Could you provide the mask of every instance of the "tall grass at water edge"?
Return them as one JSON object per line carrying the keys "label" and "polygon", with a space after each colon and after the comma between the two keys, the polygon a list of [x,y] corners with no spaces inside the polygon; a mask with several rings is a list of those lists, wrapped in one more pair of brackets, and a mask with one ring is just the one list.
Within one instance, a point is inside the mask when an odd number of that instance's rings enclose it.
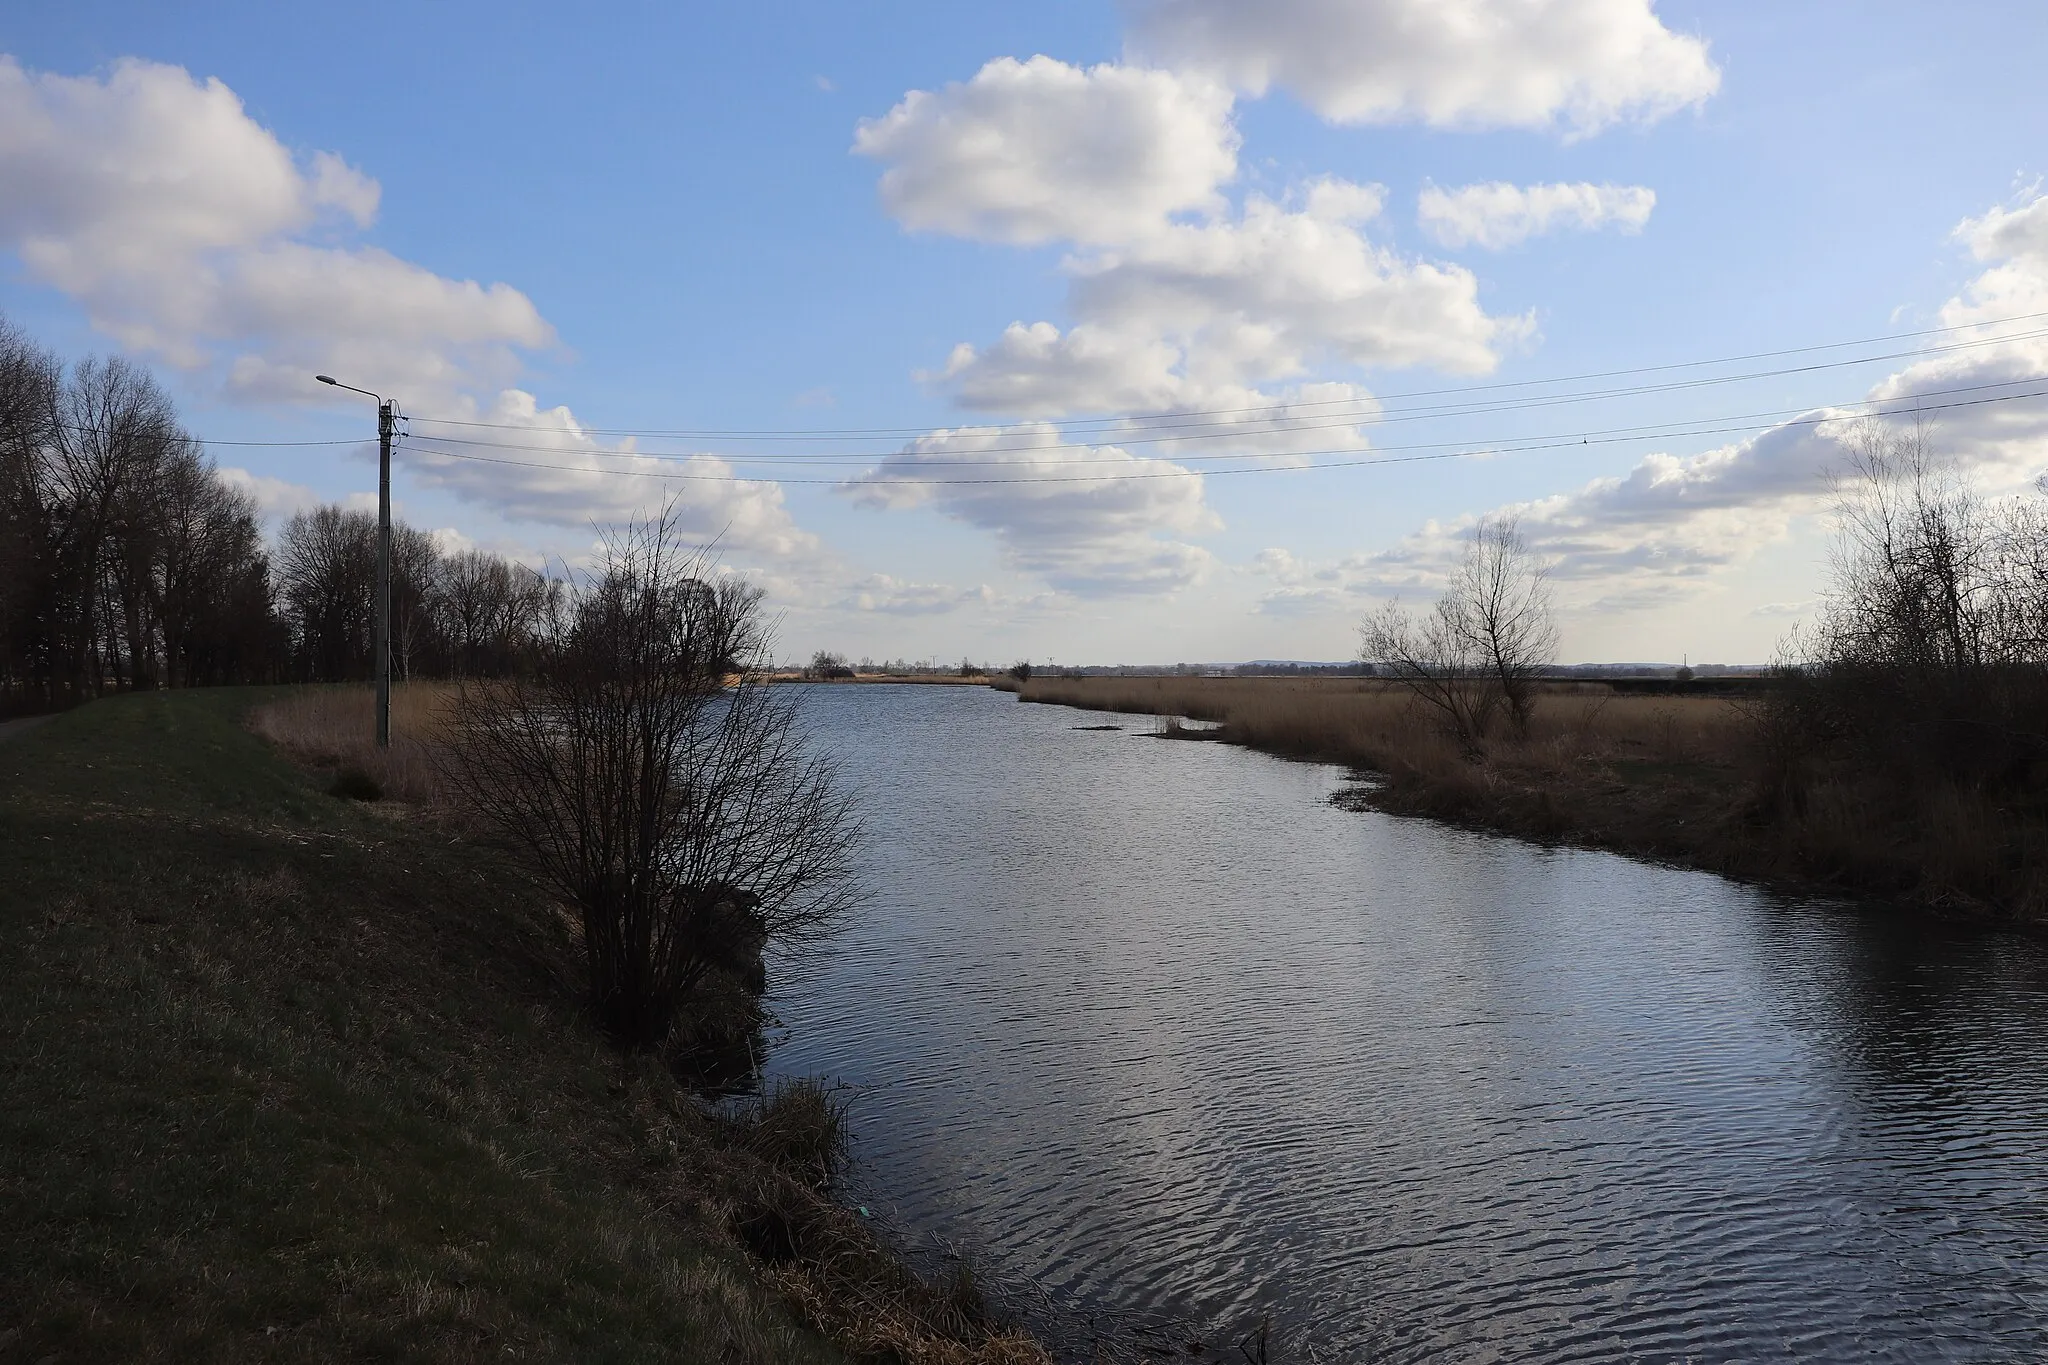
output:
{"label": "tall grass at water edge", "polygon": [[[1153,677],[1033,678],[1017,689],[1021,700],[1109,711],[1182,717],[1219,724],[1226,740],[1272,752],[1328,760],[1387,772],[1444,773],[1473,763],[1400,688],[1369,680]],[[1737,703],[1719,696],[1620,696],[1601,685],[1561,684],[1540,695],[1527,735],[1500,734],[1482,744],[1481,762],[1550,765],[1616,758],[1670,764],[1737,763],[1745,753],[1747,720]]]}
{"label": "tall grass at water edge", "polygon": [[428,807],[447,804],[433,750],[443,739],[459,684],[448,682],[404,682],[391,687],[391,747],[379,750],[375,742],[375,692],[370,685],[329,685],[301,687],[280,700],[254,708],[248,720],[254,732],[305,765],[334,771],[337,792],[361,796],[380,795]]}

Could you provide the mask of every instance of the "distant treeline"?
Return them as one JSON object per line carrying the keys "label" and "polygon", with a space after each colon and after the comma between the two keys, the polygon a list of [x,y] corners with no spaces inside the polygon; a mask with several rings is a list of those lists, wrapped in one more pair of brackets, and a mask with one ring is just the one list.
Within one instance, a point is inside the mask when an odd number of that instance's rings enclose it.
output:
{"label": "distant treeline", "polygon": [[[377,523],[370,514],[327,505],[292,516],[273,547],[265,543],[254,498],[219,473],[199,442],[182,428],[170,399],[147,371],[118,358],[65,364],[0,318],[0,711],[64,707],[113,691],[234,683],[361,680],[371,673]],[[533,571],[480,551],[444,554],[424,531],[393,526],[393,672],[402,676],[501,673],[517,662],[557,587]]]}

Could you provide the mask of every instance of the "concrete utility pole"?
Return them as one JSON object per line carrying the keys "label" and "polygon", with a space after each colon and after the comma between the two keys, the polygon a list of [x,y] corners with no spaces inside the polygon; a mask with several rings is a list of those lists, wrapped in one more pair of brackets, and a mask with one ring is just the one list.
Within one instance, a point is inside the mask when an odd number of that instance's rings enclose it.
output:
{"label": "concrete utility pole", "polygon": [[374,637],[375,719],[375,742],[380,749],[389,748],[390,660],[391,457],[397,411],[396,402],[375,393],[343,384],[328,375],[315,375],[319,382],[372,397],[378,401],[379,465],[379,535]]}

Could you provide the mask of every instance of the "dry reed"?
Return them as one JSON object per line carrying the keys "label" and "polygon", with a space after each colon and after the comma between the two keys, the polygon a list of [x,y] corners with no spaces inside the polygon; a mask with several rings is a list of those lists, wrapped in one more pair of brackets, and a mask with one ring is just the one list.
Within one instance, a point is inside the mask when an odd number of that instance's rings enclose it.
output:
{"label": "dry reed", "polygon": [[[1271,752],[1336,761],[1387,772],[1439,770],[1465,760],[1403,689],[1372,680],[1326,679],[1159,677],[1093,677],[1077,679],[1035,678],[1021,686],[1021,699],[1090,709],[1181,717],[1221,724],[1226,739]],[[1618,696],[1603,686],[1566,684],[1541,693],[1526,737],[1498,736],[1483,746],[1485,761],[1498,766],[1545,767],[1596,760],[1641,759],[1664,763],[1735,763],[1745,751],[1745,720],[1736,704],[1720,696]]]}
{"label": "dry reed", "polygon": [[344,773],[353,770],[367,776],[385,796],[417,805],[440,806],[447,802],[432,750],[441,742],[457,684],[441,682],[394,683],[391,700],[391,746],[380,751],[374,741],[374,689],[367,685],[329,685],[304,687],[251,713],[249,723],[254,732],[305,765]]}

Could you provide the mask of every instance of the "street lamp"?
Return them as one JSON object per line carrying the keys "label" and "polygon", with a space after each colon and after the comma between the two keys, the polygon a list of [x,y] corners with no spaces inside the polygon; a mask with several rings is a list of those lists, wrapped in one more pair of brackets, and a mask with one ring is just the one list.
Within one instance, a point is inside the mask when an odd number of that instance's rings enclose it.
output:
{"label": "street lamp", "polygon": [[321,383],[372,397],[378,402],[379,467],[379,536],[374,655],[374,671],[376,694],[375,740],[378,748],[389,749],[390,638],[391,452],[398,404],[370,391],[344,384],[325,374],[314,376]]}

